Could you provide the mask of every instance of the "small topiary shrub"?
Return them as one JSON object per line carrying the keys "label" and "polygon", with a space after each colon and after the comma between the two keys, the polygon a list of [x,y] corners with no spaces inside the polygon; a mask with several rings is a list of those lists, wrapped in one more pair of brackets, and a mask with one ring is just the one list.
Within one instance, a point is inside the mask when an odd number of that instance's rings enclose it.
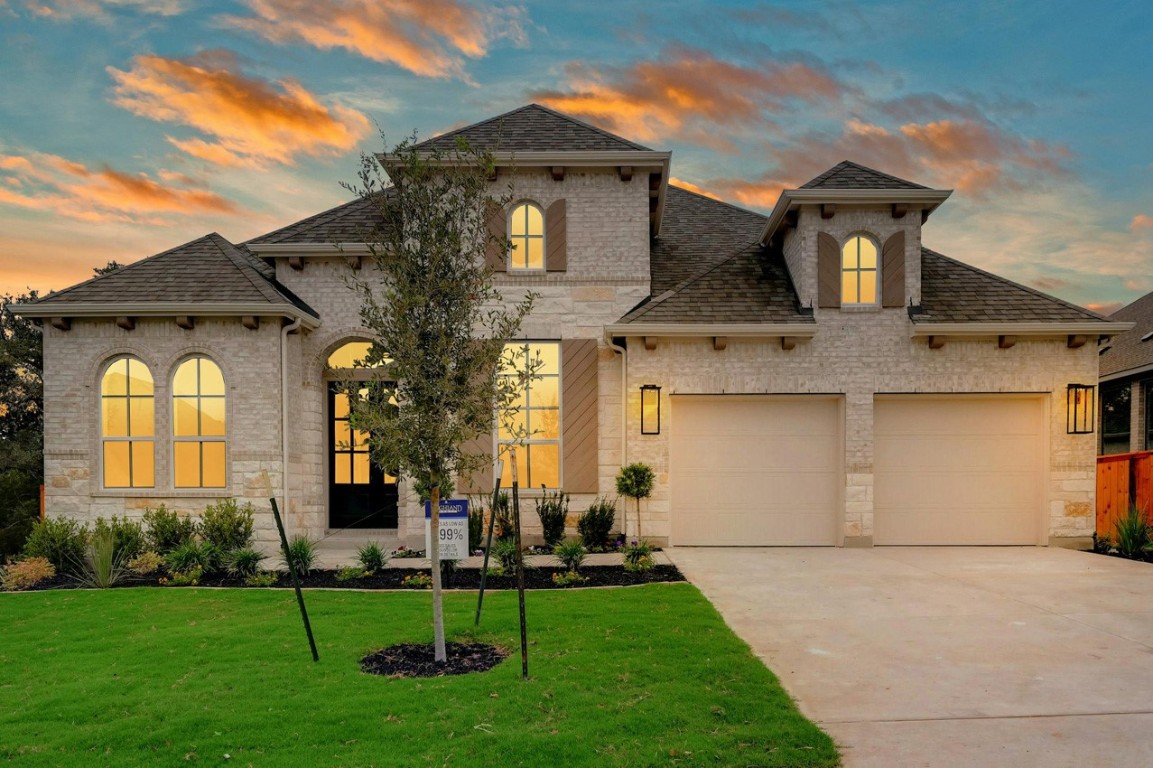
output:
{"label": "small topiary shrub", "polygon": [[0,589],[7,591],[17,591],[31,588],[55,576],[57,571],[48,559],[43,557],[32,557],[17,562],[0,569]]}
{"label": "small topiary shrub", "polygon": [[610,500],[606,497],[598,497],[578,520],[578,532],[585,547],[590,550],[607,548],[609,542],[609,538],[615,522],[615,502]]}
{"label": "small topiary shrub", "polygon": [[143,516],[143,526],[148,548],[161,555],[165,555],[184,544],[189,542],[195,537],[197,525],[194,519],[169,510],[162,504],[154,509],[146,509]]}
{"label": "small topiary shrub", "polygon": [[[616,477],[616,488],[618,495],[634,499],[636,503],[636,513],[637,535],[640,536],[640,500],[651,495],[655,481],[655,475],[651,467],[642,463],[634,463],[621,468]],[[627,535],[627,513],[623,530]]]}
{"label": "small topiary shrub", "polygon": [[146,551],[126,563],[129,570],[139,576],[147,576],[157,572],[164,563],[164,559],[157,553],[153,551]]}
{"label": "small topiary shrub", "polygon": [[586,557],[587,552],[583,544],[577,540],[558,543],[553,549],[553,553],[558,559],[567,571],[578,572]]}
{"label": "small topiary shrub", "polygon": [[263,553],[250,547],[246,547],[229,552],[223,559],[225,569],[228,574],[235,577],[248,578],[258,574],[261,566],[266,557]]}
{"label": "small topiary shrub", "polygon": [[222,558],[219,550],[209,542],[203,542],[189,541],[175,549],[166,556],[167,569],[173,574],[190,572],[195,569],[200,571],[201,575],[214,573],[219,570]]}
{"label": "small topiary shrub", "polygon": [[543,497],[536,502],[536,510],[541,522],[546,547],[552,548],[559,544],[564,537],[564,530],[569,508],[569,495],[561,491],[553,493],[543,490]]}
{"label": "small topiary shrub", "polygon": [[243,507],[237,505],[235,499],[222,499],[217,503],[206,507],[200,523],[200,533],[204,540],[214,545],[222,552],[228,552],[249,547],[252,543],[254,523],[254,509],[251,503],[245,503]]}
{"label": "small topiary shrub", "polygon": [[41,557],[47,559],[53,566],[57,573],[76,573],[84,557],[88,534],[87,526],[82,526],[73,520],[60,518],[47,518],[34,525],[22,553],[29,558]]}
{"label": "small topiary shrub", "polygon": [[383,550],[377,542],[369,542],[357,550],[357,558],[360,565],[364,571],[368,571],[375,572],[383,569],[387,562],[388,558]]}
{"label": "small topiary shrub", "polygon": [[141,524],[127,518],[120,518],[114,515],[109,522],[98,516],[93,529],[93,535],[99,535],[105,533],[112,536],[116,557],[123,562],[133,559],[146,550],[146,538]]}
{"label": "small topiary shrub", "polygon": [[282,558],[282,564],[287,568],[295,571],[298,576],[305,577],[310,574],[317,558],[315,543],[305,535],[296,535],[288,543],[288,560]]}

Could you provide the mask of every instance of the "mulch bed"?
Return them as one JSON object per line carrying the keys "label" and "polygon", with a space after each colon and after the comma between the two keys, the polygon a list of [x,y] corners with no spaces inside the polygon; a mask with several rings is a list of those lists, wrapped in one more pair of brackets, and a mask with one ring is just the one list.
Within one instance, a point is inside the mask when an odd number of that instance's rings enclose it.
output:
{"label": "mulch bed", "polygon": [[394,677],[438,677],[487,671],[502,662],[509,654],[506,650],[490,645],[477,643],[467,644],[448,642],[446,646],[446,662],[438,664],[434,659],[434,646],[430,644],[402,644],[389,647],[370,654],[361,660],[361,668],[365,673]]}
{"label": "mulch bed", "polygon": [[[387,568],[363,578],[339,581],[336,570],[317,570],[301,580],[301,587],[370,590],[405,589],[402,581],[405,577],[417,573],[429,574],[429,569]],[[651,583],[686,581],[676,566],[662,564],[647,572],[635,573],[627,571],[621,566],[586,566],[579,571],[587,580],[578,586],[587,587],[630,586]],[[443,587],[447,589],[475,590],[480,588],[480,569],[460,569],[444,575]],[[559,589],[552,579],[553,574],[562,573],[564,569],[555,567],[538,567],[525,569],[525,589]],[[248,588],[242,579],[224,576],[212,576],[201,579],[200,586]],[[486,590],[500,590],[517,589],[516,577],[512,575],[489,576],[485,584]],[[33,590],[76,588],[83,585],[68,576],[57,576],[36,586]],[[158,586],[161,573],[154,577],[128,578],[117,586]],[[276,587],[291,587],[292,583],[287,574],[280,574]]]}

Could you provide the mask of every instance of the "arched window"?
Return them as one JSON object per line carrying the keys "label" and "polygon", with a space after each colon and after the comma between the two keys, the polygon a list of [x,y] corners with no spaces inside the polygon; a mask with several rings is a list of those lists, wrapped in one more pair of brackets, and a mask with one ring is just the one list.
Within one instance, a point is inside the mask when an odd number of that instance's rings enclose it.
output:
{"label": "arched window", "polygon": [[113,361],[106,369],[101,380],[101,424],[103,468],[103,488],[124,488],[155,487],[154,395],[153,378],[147,366],[135,357],[123,357]]}
{"label": "arched window", "polygon": [[226,484],[226,397],[223,376],[218,366],[207,357],[197,356],[186,360],[179,365],[173,378],[173,429],[174,485],[179,488],[223,488]]}
{"label": "arched window", "polygon": [[350,341],[343,344],[329,355],[327,359],[327,367],[331,369],[345,370],[382,367],[392,361],[388,358],[369,364],[365,361],[373,344],[368,341]]}
{"label": "arched window", "polygon": [[877,303],[878,268],[878,247],[869,237],[858,235],[850,238],[842,247],[842,286],[841,301],[842,305],[873,305]]}
{"label": "arched window", "polygon": [[511,244],[509,270],[541,270],[545,269],[544,256],[544,217],[540,208],[532,203],[526,202],[515,206],[510,216],[509,237]]}

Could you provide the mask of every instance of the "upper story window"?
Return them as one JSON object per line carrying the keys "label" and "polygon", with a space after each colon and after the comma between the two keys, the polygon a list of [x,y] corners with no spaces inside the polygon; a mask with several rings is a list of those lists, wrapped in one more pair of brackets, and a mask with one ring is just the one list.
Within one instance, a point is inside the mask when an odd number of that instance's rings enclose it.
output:
{"label": "upper story window", "polygon": [[108,488],[126,488],[155,487],[154,391],[153,378],[147,366],[135,357],[123,357],[114,361],[106,368],[101,380],[101,423],[103,470],[103,487]]}
{"label": "upper story window", "polygon": [[516,205],[512,210],[509,222],[509,238],[511,245],[508,270],[545,270],[544,216],[540,208],[532,203],[526,202]]}
{"label": "upper story window", "polygon": [[372,348],[372,342],[366,341],[350,341],[343,344],[331,353],[327,359],[327,367],[331,369],[346,370],[384,367],[390,363],[391,359],[387,358],[370,363],[367,359]]}
{"label": "upper story window", "polygon": [[560,488],[561,434],[560,344],[555,342],[543,343],[521,343],[507,344],[501,376],[520,379],[533,366],[535,375],[522,384],[515,404],[516,412],[507,418],[498,413],[498,454],[504,459],[519,438],[524,438],[523,445],[516,446],[517,477],[520,487],[535,489],[542,487]]}
{"label": "upper story window", "polygon": [[226,486],[226,399],[225,384],[219,367],[211,360],[201,355],[186,360],[179,365],[173,379],[173,431],[174,485],[179,488],[220,488]]}
{"label": "upper story window", "polygon": [[1101,400],[1101,448],[1100,453],[1104,455],[1111,454],[1126,453],[1130,451],[1131,426],[1131,384],[1125,383],[1120,385],[1102,386],[1100,394]]}
{"label": "upper story window", "polygon": [[878,248],[872,240],[862,234],[850,238],[842,247],[842,284],[841,301],[842,305],[877,305]]}

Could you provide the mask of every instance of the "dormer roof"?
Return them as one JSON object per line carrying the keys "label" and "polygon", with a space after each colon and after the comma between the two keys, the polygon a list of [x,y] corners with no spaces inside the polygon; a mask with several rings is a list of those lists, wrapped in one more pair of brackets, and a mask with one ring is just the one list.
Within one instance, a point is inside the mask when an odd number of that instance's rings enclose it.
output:
{"label": "dormer roof", "polygon": [[924,186],[845,160],[802,185],[799,189],[886,189],[890,190],[903,189],[930,189]]}
{"label": "dormer roof", "polygon": [[572,117],[533,103],[485,120],[448,132],[419,143],[414,147],[419,150],[452,150],[458,137],[466,139],[474,148],[518,152],[553,151],[606,151],[649,152],[653,150]]}

